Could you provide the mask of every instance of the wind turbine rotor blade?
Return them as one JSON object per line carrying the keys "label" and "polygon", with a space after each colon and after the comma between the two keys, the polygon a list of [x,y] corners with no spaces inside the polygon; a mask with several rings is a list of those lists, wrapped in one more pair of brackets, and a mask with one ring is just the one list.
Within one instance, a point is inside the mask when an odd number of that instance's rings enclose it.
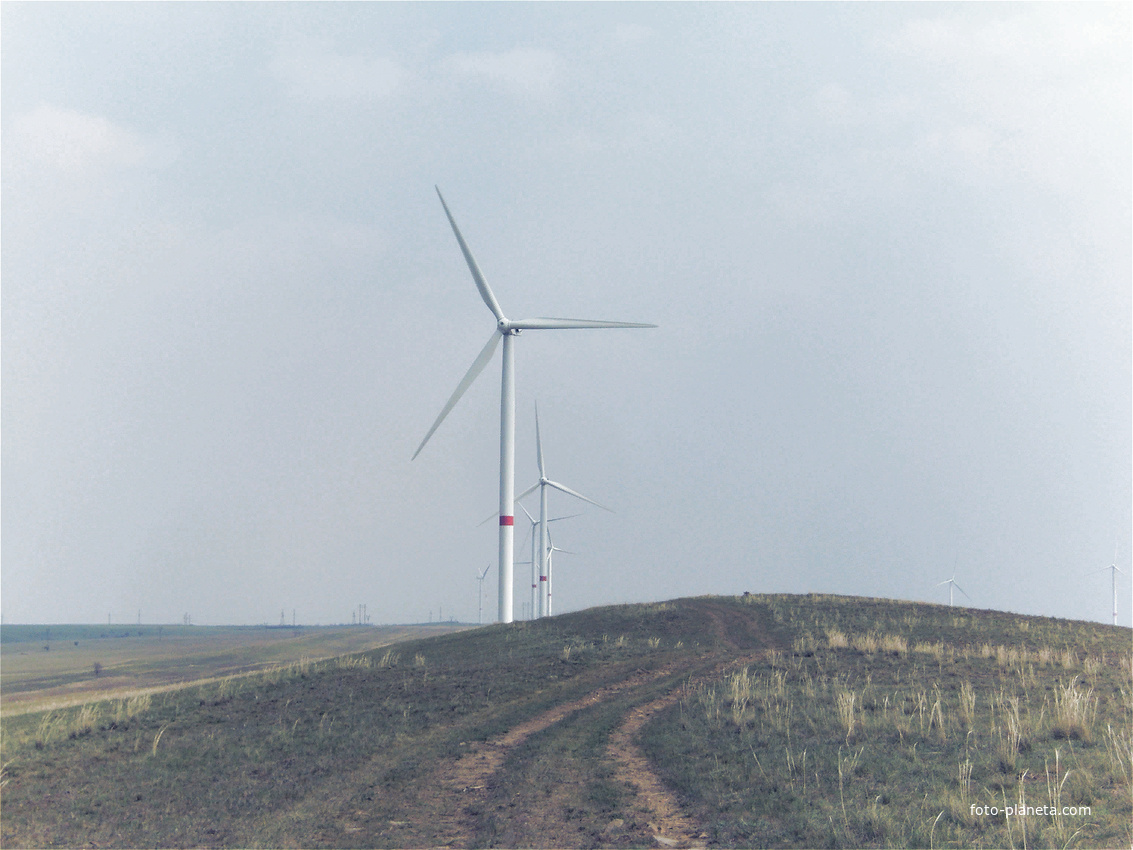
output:
{"label": "wind turbine rotor blade", "polygon": [[609,512],[614,513],[613,510],[561,484],[553,481],[547,480],[547,485],[559,490]]}
{"label": "wind turbine rotor blade", "polygon": [[536,432],[538,469],[541,480],[545,477],[544,459],[541,447],[541,443],[537,402],[535,404]]}
{"label": "wind turbine rotor blade", "polygon": [[509,321],[509,327],[518,330],[551,329],[584,329],[607,328],[657,328],[655,324],[560,318],[534,318],[514,321]]}
{"label": "wind turbine rotor blade", "polygon": [[[534,544],[533,536],[538,525],[538,521],[534,519],[530,512],[522,505],[518,505],[529,520],[529,524],[521,545],[525,545],[528,539],[531,539]],[[532,563],[532,561],[525,561],[521,563]]]}
{"label": "wind turbine rotor blade", "polygon": [[451,410],[483,370],[491,359],[502,336],[499,330],[494,330],[491,337],[459,384],[418,447],[411,460],[417,456]]}
{"label": "wind turbine rotor blade", "polygon": [[438,187],[435,187],[447,217],[481,296],[498,321],[504,321],[505,317],[495,297],[483,276],[462,235]]}
{"label": "wind turbine rotor blade", "polygon": [[532,493],[540,486],[540,481],[525,490],[522,494],[514,498],[516,502],[524,498]]}
{"label": "wind turbine rotor blade", "polygon": [[575,518],[583,514],[579,513],[577,514],[551,518],[548,519],[547,522],[561,521],[566,519]]}
{"label": "wind turbine rotor blade", "polygon": [[937,587],[945,585],[950,583],[951,581],[952,580],[947,580],[933,585],[933,587]]}
{"label": "wind turbine rotor blade", "polygon": [[554,545],[549,528],[547,533],[548,539],[548,555],[552,552],[563,552],[567,554],[578,554],[568,550],[562,549]]}
{"label": "wind turbine rotor blade", "polygon": [[954,586],[970,600],[971,600],[971,598],[963,589],[963,588],[958,585],[958,583],[953,582]]}

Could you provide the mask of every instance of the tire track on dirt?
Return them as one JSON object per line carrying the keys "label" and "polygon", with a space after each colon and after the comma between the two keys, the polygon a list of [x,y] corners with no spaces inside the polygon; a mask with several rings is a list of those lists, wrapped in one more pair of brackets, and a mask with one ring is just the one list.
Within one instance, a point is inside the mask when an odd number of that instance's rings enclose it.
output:
{"label": "tire track on dirt", "polygon": [[434,778],[435,786],[446,792],[456,805],[448,811],[438,813],[436,820],[437,846],[469,847],[475,839],[480,820],[480,813],[488,807],[491,793],[497,783],[495,779],[512,750],[531,736],[547,729],[573,714],[596,705],[617,695],[677,673],[681,663],[673,662],[653,670],[640,670],[622,681],[599,687],[582,697],[555,706],[513,727],[506,732],[486,742],[469,745],[469,751],[453,763],[441,768]]}
{"label": "tire track on dirt", "polygon": [[[639,844],[655,834],[659,845],[703,844],[695,819],[687,816],[634,741],[649,717],[681,698],[683,691],[760,657],[766,638],[750,620],[755,614],[727,605],[700,600],[695,606],[717,641],[715,649],[675,658],[654,668],[626,666],[620,680],[576,681],[569,694],[487,740],[462,742],[460,756],[443,758],[433,765],[419,764],[409,751],[391,758],[388,753],[348,774],[333,779],[323,792],[295,807],[287,820],[311,834],[311,821],[324,824],[305,841],[310,846],[344,846],[350,844],[467,848],[500,839],[491,837],[502,818],[509,826],[504,842],[519,846],[586,846],[573,841],[580,827],[559,795],[538,800],[521,814],[505,804],[512,792],[511,760],[529,739],[586,710],[607,711],[611,719],[620,715],[628,726],[616,722],[596,754],[622,787],[635,789],[634,795],[614,819],[632,823],[623,834],[618,828],[601,832],[621,845],[634,833]],[[568,772],[554,788],[577,787],[587,774]],[[271,843],[281,846],[302,843],[284,828]],[[409,784],[398,778],[391,787],[385,775],[394,770],[411,772]],[[437,728],[435,735],[452,736],[454,728]],[[544,770],[558,771],[558,766],[549,762]],[[599,832],[590,832],[591,843]]]}
{"label": "tire track on dirt", "polygon": [[[694,688],[719,678],[729,671],[747,666],[763,658],[769,648],[767,636],[749,616],[728,606],[700,601],[699,606],[712,621],[712,630],[723,645],[732,652],[740,653],[740,645],[734,630],[739,630],[749,650],[733,656],[694,676],[662,696],[630,710],[622,723],[612,734],[607,750],[607,758],[613,762],[615,779],[635,790],[634,807],[648,823],[655,843],[663,847],[686,848],[705,847],[708,836],[701,828],[699,822],[685,812],[674,792],[667,787],[637,742],[637,737],[644,725],[657,713],[676,703]],[[764,645],[753,652],[750,648],[752,643]]]}

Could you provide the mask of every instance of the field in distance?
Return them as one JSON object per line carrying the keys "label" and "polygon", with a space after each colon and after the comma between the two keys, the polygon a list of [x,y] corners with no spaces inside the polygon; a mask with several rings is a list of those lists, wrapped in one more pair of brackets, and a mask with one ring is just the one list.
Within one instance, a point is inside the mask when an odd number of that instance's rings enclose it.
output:
{"label": "field in distance", "polygon": [[403,640],[445,633],[469,627],[447,622],[427,625],[299,627],[227,627],[180,625],[0,625],[0,714],[6,715],[79,705],[92,700],[129,695],[221,677],[245,674],[299,661],[304,657],[315,660],[373,649]]}
{"label": "field in distance", "polygon": [[834,596],[747,595],[608,607],[412,640],[318,662],[305,660],[188,687],[0,718],[3,799],[0,846],[6,847],[768,847],[1130,847],[1133,842],[1133,637],[1127,628],[948,606]]}

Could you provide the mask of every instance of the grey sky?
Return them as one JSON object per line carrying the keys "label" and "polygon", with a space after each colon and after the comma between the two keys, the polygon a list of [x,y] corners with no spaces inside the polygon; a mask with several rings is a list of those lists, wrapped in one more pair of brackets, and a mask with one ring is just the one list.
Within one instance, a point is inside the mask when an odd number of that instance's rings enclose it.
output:
{"label": "grey sky", "polygon": [[[704,593],[817,591],[944,601],[952,573],[979,607],[1109,621],[1109,566],[1117,543],[1120,622],[1130,625],[1131,476],[1131,8],[1128,4],[3,4],[2,15],[3,620],[9,622],[134,620],[224,623],[346,620],[361,601],[377,622],[476,617],[476,571],[496,559],[496,528],[476,525],[497,506],[499,355],[413,463],[408,458],[493,329],[432,188],[438,183],[506,313],[656,322],[658,330],[528,332],[517,341],[517,492],[535,481],[533,403],[539,401],[549,475],[611,507],[556,525],[555,543],[581,554],[556,560],[555,610]],[[517,615],[527,600],[525,567],[517,567]],[[494,612],[494,562],[484,608]]]}

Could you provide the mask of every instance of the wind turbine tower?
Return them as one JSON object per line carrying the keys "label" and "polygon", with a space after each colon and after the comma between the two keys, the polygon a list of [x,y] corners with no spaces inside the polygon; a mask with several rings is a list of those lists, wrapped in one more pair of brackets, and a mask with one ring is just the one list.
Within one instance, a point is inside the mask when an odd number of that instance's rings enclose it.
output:
{"label": "wind turbine tower", "polygon": [[496,326],[490,338],[441,411],[413,456],[417,456],[444,419],[489,362],[502,339],[503,345],[501,387],[500,467],[498,556],[499,566],[498,621],[506,623],[513,622],[514,469],[515,412],[514,355],[514,340],[523,330],[560,329],[640,328],[657,327],[651,324],[556,318],[542,318],[511,320],[506,317],[481,272],[438,188],[437,193],[466,262],[482,299],[496,319]]}

